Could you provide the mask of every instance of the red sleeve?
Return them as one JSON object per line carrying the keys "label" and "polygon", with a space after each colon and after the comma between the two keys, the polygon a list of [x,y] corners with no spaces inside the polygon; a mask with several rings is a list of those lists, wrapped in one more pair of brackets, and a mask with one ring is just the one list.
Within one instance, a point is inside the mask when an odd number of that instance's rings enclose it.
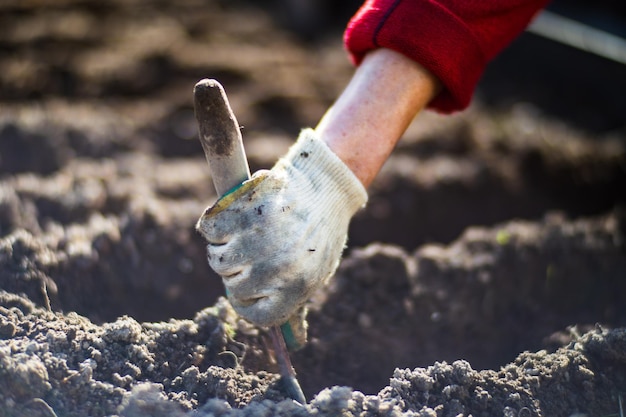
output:
{"label": "red sleeve", "polygon": [[431,103],[428,107],[447,113],[467,107],[477,83],[486,65],[526,27],[537,11],[547,4],[549,0],[367,0],[348,25],[343,39],[353,61],[357,66],[368,51],[381,47],[395,50],[418,62],[439,78],[445,88]]}

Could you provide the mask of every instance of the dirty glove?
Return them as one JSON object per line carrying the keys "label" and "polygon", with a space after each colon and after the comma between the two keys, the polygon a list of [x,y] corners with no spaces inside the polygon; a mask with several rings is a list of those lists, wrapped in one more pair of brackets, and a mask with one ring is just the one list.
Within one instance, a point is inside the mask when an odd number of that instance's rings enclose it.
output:
{"label": "dirty glove", "polygon": [[367,201],[367,191],[349,168],[319,139],[312,129],[302,131],[297,141],[272,169],[259,171],[238,188],[225,195],[204,213],[198,222],[197,229],[208,242],[208,258],[210,266],[222,277],[231,304],[240,315],[251,322],[261,326],[281,325],[289,320],[294,331],[302,332],[294,322],[304,323],[303,306],[314,291],[327,282],[337,267],[346,242],[349,220]]}

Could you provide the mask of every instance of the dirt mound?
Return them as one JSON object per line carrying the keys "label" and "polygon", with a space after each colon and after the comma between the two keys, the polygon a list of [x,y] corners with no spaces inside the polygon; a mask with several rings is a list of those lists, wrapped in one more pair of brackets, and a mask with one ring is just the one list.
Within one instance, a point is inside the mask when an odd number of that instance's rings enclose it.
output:
{"label": "dirt mound", "polygon": [[398,247],[377,244],[355,251],[344,260],[328,292],[322,295],[311,316],[313,340],[311,344],[295,355],[296,368],[306,370],[301,377],[305,385],[313,384],[321,390],[328,379],[374,394],[385,383],[395,367],[426,366],[434,361],[464,359],[479,369],[493,368],[511,361],[522,351],[556,347],[563,341],[559,332],[575,322],[583,329],[593,328],[595,322],[622,326],[626,321],[621,294],[626,293],[626,258],[624,254],[624,217],[612,216],[574,221],[551,217],[539,223],[515,221],[491,229],[469,228],[459,240],[447,246],[426,244],[410,255]]}
{"label": "dirt mound", "polygon": [[249,3],[185,0],[170,4],[140,0],[103,2],[65,0],[61,2],[6,2],[0,5],[0,45],[10,53],[0,55],[0,278],[0,416],[210,416],[281,415],[532,416],[617,415],[626,393],[626,279],[626,136],[621,128],[598,132],[577,130],[577,123],[552,119],[530,103],[494,110],[478,100],[465,113],[447,117],[426,113],[418,117],[370,190],[370,202],[351,224],[349,248],[331,284],[311,300],[309,345],[291,356],[309,403],[303,406],[285,398],[267,333],[237,318],[226,301],[218,278],[206,265],[204,244],[192,227],[215,195],[196,132],[191,91],[198,78],[213,77],[223,82],[243,129],[245,145],[253,170],[270,167],[292,142],[301,127],[314,125],[352,73],[337,34],[305,43],[278,27],[268,13]]}
{"label": "dirt mound", "polygon": [[[491,286],[484,276],[500,269],[496,266],[511,258],[505,254],[488,263],[474,252],[484,252],[485,240],[464,238],[447,249],[423,247],[412,259],[397,247],[374,246],[345,259],[333,289],[324,294],[322,309],[311,316],[313,341],[295,357],[303,385],[342,383],[341,379],[373,383],[392,365],[397,367],[390,375],[389,385],[373,396],[343,386],[321,390],[306,407],[285,399],[277,376],[263,371],[249,372],[256,365],[269,363],[267,334],[238,319],[225,299],[195,315],[194,319],[141,324],[127,315],[99,326],[75,313],[53,313],[20,296],[2,291],[0,313],[0,401],[7,416],[60,414],[70,416],[121,415],[125,416],[180,415],[194,409],[193,415],[239,416],[250,415],[394,415],[530,415],[569,416],[576,412],[613,413],[626,385],[626,333],[624,329],[606,330],[599,325],[581,338],[573,328],[569,335],[555,335],[550,342],[565,345],[554,352],[521,353],[514,361],[496,370],[475,371],[465,359],[439,363],[423,368],[403,368],[402,362],[414,364],[457,354],[487,358],[525,345],[561,323],[551,313],[568,309],[552,303],[562,295],[556,283],[533,289],[538,283],[519,283],[524,289],[511,288],[511,280]],[[563,227],[572,232],[557,245],[560,249],[576,247],[576,242],[596,240],[598,252],[608,251],[605,273],[595,276],[593,285],[610,294],[624,294],[624,282],[610,280],[614,272],[622,276],[626,271],[624,257],[611,261],[610,251],[600,242],[625,237],[614,233],[615,219],[603,219],[600,228],[583,221]],[[509,251],[522,254],[532,253],[534,233],[519,233],[523,228],[515,224],[496,231],[482,231],[487,236],[507,230],[510,234]],[[590,301],[587,315],[603,305],[614,311],[622,305],[617,295],[614,305]],[[456,263],[446,256],[447,251],[464,253]],[[541,319],[530,318],[524,333],[522,317],[539,314]],[[424,272],[431,280],[419,274],[425,264],[431,265]],[[406,268],[417,258],[419,268]],[[584,271],[572,281],[584,281]],[[332,299],[346,293],[342,303]],[[459,290],[450,302],[451,290]],[[545,234],[558,237],[560,231]],[[509,331],[500,327],[517,326]]]}

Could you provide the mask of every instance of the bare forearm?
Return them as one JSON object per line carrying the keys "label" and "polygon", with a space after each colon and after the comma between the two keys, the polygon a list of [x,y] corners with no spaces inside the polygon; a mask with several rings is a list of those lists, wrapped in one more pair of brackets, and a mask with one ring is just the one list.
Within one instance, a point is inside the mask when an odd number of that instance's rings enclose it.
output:
{"label": "bare forearm", "polygon": [[326,113],[316,128],[317,132],[326,143],[355,174],[366,187],[370,185],[411,121],[419,111],[425,107],[438,91],[439,83],[432,74],[415,62],[394,51],[387,49],[378,49],[369,53],[356,71],[350,82],[336,102]]}

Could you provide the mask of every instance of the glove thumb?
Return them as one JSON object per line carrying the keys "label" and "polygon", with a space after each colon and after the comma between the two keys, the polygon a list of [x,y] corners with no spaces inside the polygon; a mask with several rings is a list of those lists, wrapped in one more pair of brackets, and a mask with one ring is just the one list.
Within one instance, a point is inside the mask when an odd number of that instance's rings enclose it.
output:
{"label": "glove thumb", "polygon": [[280,326],[288,350],[293,351],[299,350],[305,346],[307,342],[307,334],[308,324],[306,320],[306,316],[308,311],[306,307],[303,306],[296,311],[289,319],[287,322]]}

